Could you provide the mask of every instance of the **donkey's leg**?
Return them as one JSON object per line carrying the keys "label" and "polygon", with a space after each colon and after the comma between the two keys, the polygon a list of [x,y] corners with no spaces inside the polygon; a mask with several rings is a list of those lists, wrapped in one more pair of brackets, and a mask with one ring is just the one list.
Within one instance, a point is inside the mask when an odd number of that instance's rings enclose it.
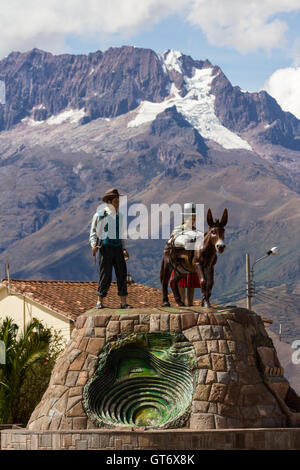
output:
{"label": "donkey's leg", "polygon": [[182,302],[178,286],[179,281],[184,277],[184,274],[177,273],[175,270],[174,275],[174,276],[170,284],[174,297],[175,300],[178,306],[183,306],[185,305],[184,302]]}
{"label": "donkey's leg", "polygon": [[202,294],[201,305],[202,306],[207,306],[206,303],[207,303],[207,299],[206,295],[207,285],[205,277],[204,269],[202,267],[199,263],[195,263],[195,270],[199,278],[199,281]]}
{"label": "donkey's leg", "polygon": [[207,298],[209,305],[210,303],[210,299],[212,291],[212,290],[214,283],[214,267],[212,266],[209,271],[209,273],[207,285]]}
{"label": "donkey's leg", "polygon": [[210,307],[210,301],[209,301],[213,284],[213,268],[211,267],[207,267],[204,271],[205,279],[206,281],[205,285],[205,289],[203,290],[202,305],[205,307]]}

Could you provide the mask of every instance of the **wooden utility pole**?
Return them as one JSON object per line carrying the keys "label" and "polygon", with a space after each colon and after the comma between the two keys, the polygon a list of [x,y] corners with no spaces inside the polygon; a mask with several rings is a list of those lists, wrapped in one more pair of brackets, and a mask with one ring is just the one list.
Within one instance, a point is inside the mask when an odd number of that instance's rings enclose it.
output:
{"label": "wooden utility pole", "polygon": [[251,279],[250,260],[250,254],[248,253],[246,253],[246,284],[247,302],[247,309],[251,310],[251,299],[252,295],[251,284]]}

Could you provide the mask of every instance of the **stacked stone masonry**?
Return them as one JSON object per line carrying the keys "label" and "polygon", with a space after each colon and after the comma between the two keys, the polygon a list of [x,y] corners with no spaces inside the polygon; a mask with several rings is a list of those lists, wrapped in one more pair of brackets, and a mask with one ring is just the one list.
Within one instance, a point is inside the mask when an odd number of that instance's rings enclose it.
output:
{"label": "stacked stone masonry", "polygon": [[300,429],[272,429],[263,429],[209,430],[204,431],[186,430],[155,430],[147,431],[142,429],[126,430],[115,430],[71,431],[41,432],[24,430],[2,431],[1,436],[1,450],[97,450],[101,449],[110,450],[179,450],[196,450],[200,449],[227,450],[300,450]]}
{"label": "stacked stone masonry", "polygon": [[198,377],[194,392],[190,417],[184,428],[193,430],[240,428],[279,428],[295,425],[290,416],[296,416],[300,424],[299,413],[294,411],[290,415],[284,400],[290,385],[283,376],[268,379],[259,363],[260,359],[257,349],[271,343],[260,316],[245,309],[235,309],[207,313],[192,311],[174,314],[154,313],[125,313],[121,315],[108,315],[91,312],[78,318],[71,340],[57,361],[47,390],[32,415],[28,424],[28,429],[34,431],[83,430],[95,429],[95,424],[90,422],[82,406],[83,387],[95,372],[98,356],[106,343],[116,340],[121,335],[141,332],[180,331],[193,344],[197,358]]}

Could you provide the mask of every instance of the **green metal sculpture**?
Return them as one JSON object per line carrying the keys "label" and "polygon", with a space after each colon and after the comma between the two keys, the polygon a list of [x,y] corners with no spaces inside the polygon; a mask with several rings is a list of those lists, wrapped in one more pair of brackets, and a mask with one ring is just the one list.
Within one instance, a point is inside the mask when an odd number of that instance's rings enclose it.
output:
{"label": "green metal sculpture", "polygon": [[142,426],[156,428],[182,427],[189,417],[195,382],[196,355],[193,347],[181,333],[163,333],[141,333],[128,335],[106,345],[99,357],[97,369],[93,377],[89,380],[84,389],[83,404],[87,414],[93,422],[105,427],[124,426]]}

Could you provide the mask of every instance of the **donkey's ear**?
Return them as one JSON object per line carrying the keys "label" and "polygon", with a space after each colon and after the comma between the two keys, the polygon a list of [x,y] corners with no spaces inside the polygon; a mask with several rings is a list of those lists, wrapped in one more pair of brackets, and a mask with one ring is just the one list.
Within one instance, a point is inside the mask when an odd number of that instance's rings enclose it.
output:
{"label": "donkey's ear", "polygon": [[214,224],[214,222],[212,214],[210,207],[207,212],[207,223],[209,227],[212,227]]}
{"label": "donkey's ear", "polygon": [[228,219],[228,212],[227,208],[225,208],[221,219],[220,224],[223,227],[225,227],[227,223]]}

